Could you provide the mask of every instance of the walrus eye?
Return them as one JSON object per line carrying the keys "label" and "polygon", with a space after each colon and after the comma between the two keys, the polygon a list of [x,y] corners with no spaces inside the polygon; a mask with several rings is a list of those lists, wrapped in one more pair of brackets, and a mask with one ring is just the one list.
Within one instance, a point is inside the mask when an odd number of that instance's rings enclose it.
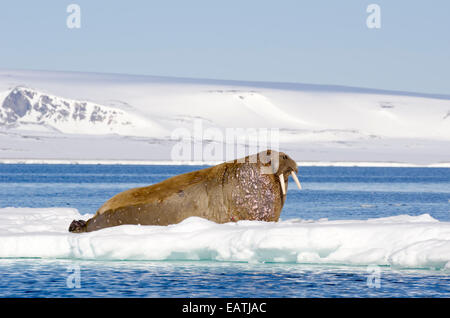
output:
{"label": "walrus eye", "polygon": [[286,160],[287,159],[287,155],[283,155],[283,157],[282,158]]}

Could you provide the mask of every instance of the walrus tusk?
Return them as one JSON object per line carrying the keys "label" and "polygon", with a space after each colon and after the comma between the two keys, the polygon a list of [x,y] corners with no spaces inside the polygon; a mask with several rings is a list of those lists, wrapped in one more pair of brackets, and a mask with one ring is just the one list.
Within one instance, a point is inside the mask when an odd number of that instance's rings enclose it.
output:
{"label": "walrus tusk", "polygon": [[302,188],[299,180],[297,176],[294,172],[295,171],[291,171],[291,174],[299,189],[302,190]]}
{"label": "walrus tusk", "polygon": [[284,178],[283,174],[280,174],[279,177],[282,190],[283,195],[287,194],[286,193],[285,186]]}

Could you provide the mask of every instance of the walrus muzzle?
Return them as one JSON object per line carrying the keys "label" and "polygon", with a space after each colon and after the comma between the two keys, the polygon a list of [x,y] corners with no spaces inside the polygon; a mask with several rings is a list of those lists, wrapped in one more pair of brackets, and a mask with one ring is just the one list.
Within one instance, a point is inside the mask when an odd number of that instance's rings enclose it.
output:
{"label": "walrus muzzle", "polygon": [[87,221],[79,220],[73,220],[68,231],[76,233],[95,231],[103,228],[127,224],[156,225],[163,225],[176,224],[189,217],[194,216],[201,217],[219,223],[233,222],[244,220],[278,221],[286,196],[289,176],[291,175],[300,190],[301,185],[297,177],[298,169],[294,160],[284,153],[271,150],[267,150],[254,155],[224,163],[208,168],[175,176],[150,186],[132,189],[119,193],[104,203],[92,218]]}

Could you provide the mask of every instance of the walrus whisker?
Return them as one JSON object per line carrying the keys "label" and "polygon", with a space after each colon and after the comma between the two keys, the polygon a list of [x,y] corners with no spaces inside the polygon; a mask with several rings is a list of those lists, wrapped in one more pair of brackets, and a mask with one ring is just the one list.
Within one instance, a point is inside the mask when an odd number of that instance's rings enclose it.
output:
{"label": "walrus whisker", "polygon": [[295,171],[291,171],[291,174],[295,182],[300,190],[302,190],[302,188],[299,180],[297,176],[294,172]]}
{"label": "walrus whisker", "polygon": [[283,174],[281,174],[277,177],[279,177],[282,190],[283,195],[287,194],[286,193],[285,186],[284,178]]}

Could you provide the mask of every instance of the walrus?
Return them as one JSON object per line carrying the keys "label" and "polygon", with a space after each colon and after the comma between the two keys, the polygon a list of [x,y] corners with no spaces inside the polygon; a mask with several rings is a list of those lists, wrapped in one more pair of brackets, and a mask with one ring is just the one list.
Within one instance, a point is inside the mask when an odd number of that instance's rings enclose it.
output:
{"label": "walrus", "polygon": [[176,224],[189,217],[194,216],[201,217],[219,223],[235,222],[243,220],[278,221],[286,198],[289,176],[293,177],[297,185],[301,189],[300,183],[296,175],[298,172],[297,163],[284,153],[271,150],[267,150],[257,154],[224,163],[211,167],[175,176],[153,185],[127,190],[116,195],[103,204],[92,218],[87,221],[81,220],[74,220],[69,227],[69,231],[75,233],[88,232],[125,224],[156,225],[163,225]]}

